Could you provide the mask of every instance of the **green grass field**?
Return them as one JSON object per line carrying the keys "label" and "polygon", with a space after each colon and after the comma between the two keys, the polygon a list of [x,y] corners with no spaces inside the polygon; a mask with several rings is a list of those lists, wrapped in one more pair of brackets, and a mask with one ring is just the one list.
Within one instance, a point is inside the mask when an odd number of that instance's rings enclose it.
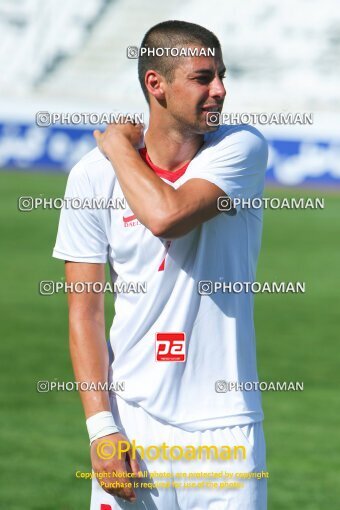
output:
{"label": "green grass field", "polygon": [[[304,392],[268,392],[263,394],[269,478],[269,510],[335,510],[339,508],[340,487],[337,482],[340,470],[339,343],[339,273],[340,233],[338,229],[340,196],[331,192],[272,190],[266,196],[325,196],[326,202],[325,210],[266,210],[263,241],[258,273],[258,281],[306,281],[306,294],[257,294],[255,311],[260,379],[267,381],[304,381]],[[51,258],[60,211],[40,210],[24,213],[17,210],[17,198],[21,195],[56,197],[63,196],[66,179],[65,175],[2,171],[0,177],[2,230],[1,241],[1,314],[1,467],[2,481],[0,508],[5,510],[84,510],[89,508],[90,482],[76,479],[75,471],[90,471],[88,440],[80,400],[75,392],[37,393],[35,384],[40,380],[73,381],[68,349],[66,295],[39,296],[38,285],[39,280],[60,280],[63,276],[63,262]],[[107,326],[111,322],[113,314],[112,297],[106,294]]]}

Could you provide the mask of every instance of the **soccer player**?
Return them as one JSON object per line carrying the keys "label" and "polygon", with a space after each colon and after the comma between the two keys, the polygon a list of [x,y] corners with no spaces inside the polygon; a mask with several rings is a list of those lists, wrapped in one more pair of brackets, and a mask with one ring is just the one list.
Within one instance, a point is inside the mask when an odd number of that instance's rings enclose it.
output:
{"label": "soccer player", "polygon": [[[103,293],[69,293],[70,349],[76,380],[99,383],[124,383],[124,387],[115,391],[80,391],[90,438],[93,473],[91,510],[112,510],[122,508],[173,510],[221,509],[236,510],[266,510],[266,480],[250,476],[265,469],[265,446],[262,427],[263,416],[259,391],[230,390],[228,384],[257,381],[255,338],[253,319],[253,297],[251,293],[222,292],[220,283],[254,281],[261,239],[262,215],[261,210],[237,206],[228,212],[220,211],[217,205],[220,196],[227,200],[258,198],[262,196],[267,158],[267,145],[260,132],[249,126],[208,126],[211,112],[221,112],[226,93],[223,81],[225,70],[219,41],[213,33],[198,25],[180,21],[167,21],[154,26],[145,35],[141,47],[149,50],[138,58],[139,79],[150,109],[149,127],[143,140],[143,126],[130,124],[109,125],[104,133],[94,132],[98,147],[82,158],[69,175],[65,197],[126,199],[126,207],[119,209],[62,209],[54,256],[66,261],[66,282],[105,282],[105,265],[108,261],[114,284],[146,282],[146,293],[119,292],[115,300],[115,315],[110,332],[109,350],[105,340]],[[154,49],[171,47],[182,50],[179,55],[157,55]],[[239,448],[243,455],[215,457],[222,450],[231,452]],[[148,448],[148,456],[140,447],[137,454],[126,446],[133,444]],[[112,456],[102,445],[111,445]],[[198,56],[189,50],[199,49]]]}

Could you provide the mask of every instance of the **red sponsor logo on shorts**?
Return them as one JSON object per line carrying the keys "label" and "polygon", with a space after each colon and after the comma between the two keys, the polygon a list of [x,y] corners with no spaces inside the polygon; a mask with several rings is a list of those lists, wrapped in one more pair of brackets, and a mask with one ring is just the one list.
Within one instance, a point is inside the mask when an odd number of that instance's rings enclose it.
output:
{"label": "red sponsor logo on shorts", "polygon": [[101,504],[100,509],[101,510],[112,510],[112,509],[111,505],[105,504]]}
{"label": "red sponsor logo on shorts", "polygon": [[184,362],[186,358],[185,345],[185,332],[165,332],[167,333],[161,332],[163,333],[156,333],[156,361],[169,361]]}

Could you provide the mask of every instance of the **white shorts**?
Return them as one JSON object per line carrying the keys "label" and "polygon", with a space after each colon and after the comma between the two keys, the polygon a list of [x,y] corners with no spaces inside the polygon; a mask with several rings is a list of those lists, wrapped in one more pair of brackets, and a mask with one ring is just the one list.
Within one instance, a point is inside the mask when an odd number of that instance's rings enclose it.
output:
{"label": "white shorts", "polygon": [[[130,441],[135,440],[136,445],[142,445],[145,449],[149,446],[165,443],[170,446],[181,445],[184,449],[188,444],[197,448],[204,445],[215,445],[219,452],[222,445],[235,446],[243,446],[247,458],[224,460],[217,458],[188,460],[184,459],[177,460],[160,458],[156,460],[138,459],[142,471],[172,474],[171,477],[160,477],[144,478],[137,481],[146,482],[170,482],[170,488],[134,488],[138,500],[133,503],[127,502],[120,498],[112,496],[103,490],[95,477],[92,482],[91,510],[115,510],[119,509],[144,510],[267,510],[267,490],[264,434],[261,422],[243,426],[236,426],[204,431],[191,432],[160,422],[148,414],[140,407],[126,402],[117,395],[117,402],[111,401],[112,411],[116,421]],[[249,474],[242,478],[239,473],[257,473],[257,478]],[[176,457],[180,452],[177,448],[171,457]],[[210,478],[204,477],[208,473],[214,473]],[[174,482],[182,487],[174,487]],[[261,478],[258,473],[264,473]],[[150,456],[154,456],[154,450]]]}

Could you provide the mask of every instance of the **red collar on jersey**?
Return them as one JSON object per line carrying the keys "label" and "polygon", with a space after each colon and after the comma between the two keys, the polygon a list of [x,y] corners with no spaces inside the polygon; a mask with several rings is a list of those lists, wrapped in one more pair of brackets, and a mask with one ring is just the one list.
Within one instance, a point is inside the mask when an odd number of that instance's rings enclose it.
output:
{"label": "red collar on jersey", "polygon": [[186,163],[185,165],[178,169],[174,171],[165,170],[158,167],[152,163],[145,147],[138,150],[143,160],[158,176],[162,177],[171,182],[177,181],[185,172],[190,162]]}

